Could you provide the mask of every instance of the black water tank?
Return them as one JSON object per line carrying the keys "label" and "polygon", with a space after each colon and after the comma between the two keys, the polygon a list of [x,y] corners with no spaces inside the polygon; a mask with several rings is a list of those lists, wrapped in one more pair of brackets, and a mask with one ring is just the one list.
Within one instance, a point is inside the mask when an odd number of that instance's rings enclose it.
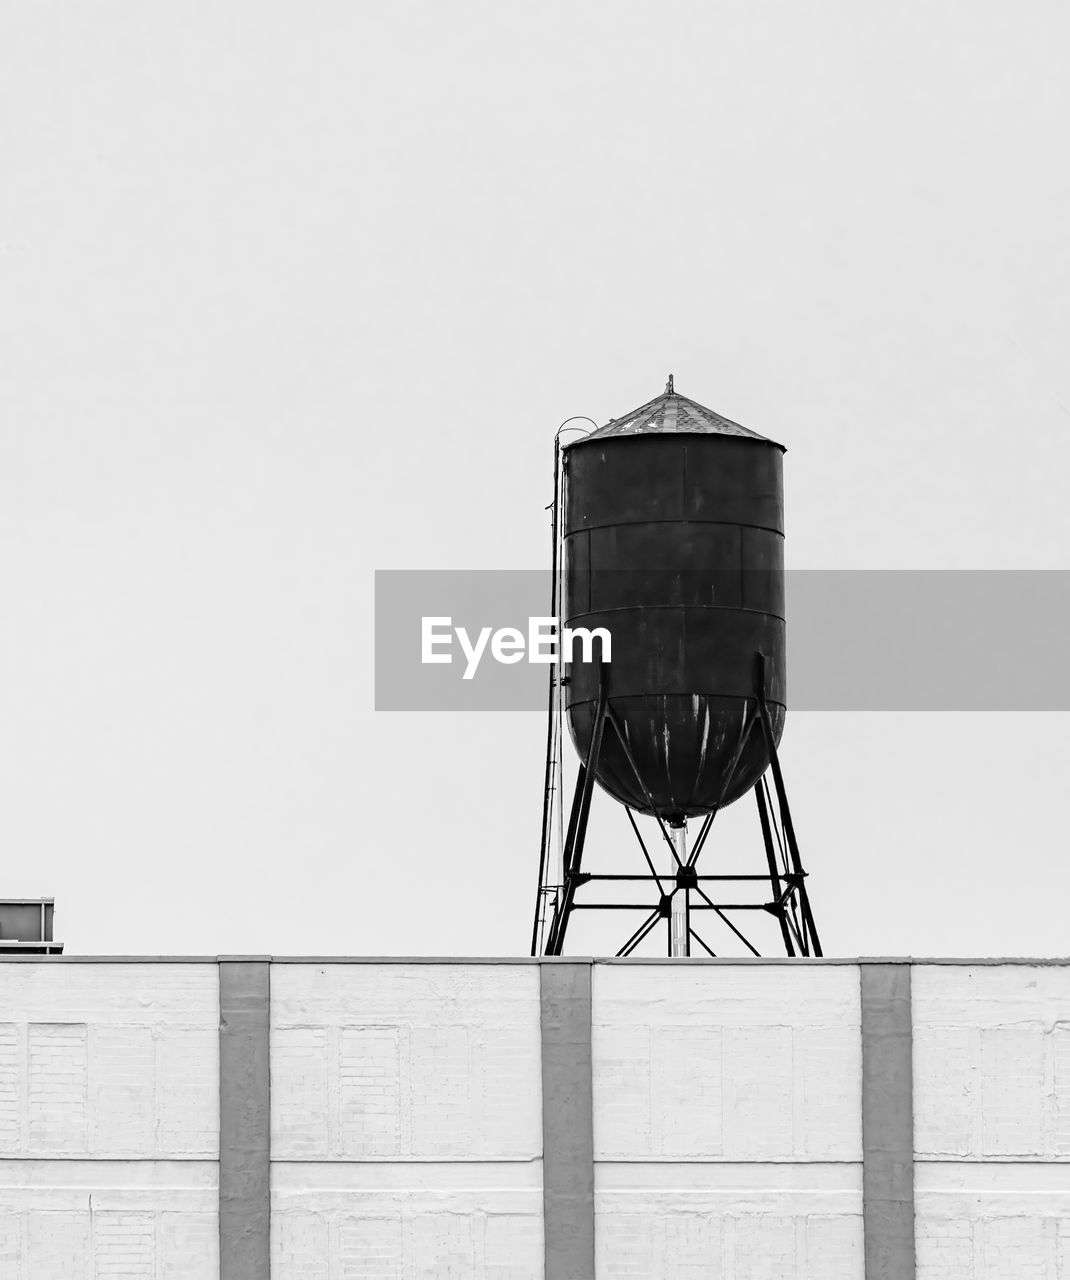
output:
{"label": "black water tank", "polygon": [[[731,803],[756,784],[770,760],[760,727],[753,722],[756,654],[765,656],[765,687],[775,739],[779,742],[785,717],[785,635],[783,559],[783,447],[675,393],[671,381],[666,393],[563,450],[563,622],[566,627],[606,627],[612,635],[612,662],[605,668],[609,701],[619,718],[650,797],[650,804],[613,731],[606,730],[596,779],[617,801],[675,822]],[[572,737],[582,759],[587,756],[597,703],[599,670],[595,661],[566,663],[566,706]],[[726,778],[748,723],[747,739],[730,778]]]}

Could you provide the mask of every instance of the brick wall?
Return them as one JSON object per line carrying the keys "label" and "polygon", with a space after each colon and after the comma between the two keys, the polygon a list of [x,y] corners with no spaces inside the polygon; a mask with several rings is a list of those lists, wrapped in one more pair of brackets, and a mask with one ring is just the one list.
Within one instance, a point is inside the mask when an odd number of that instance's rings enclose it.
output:
{"label": "brick wall", "polygon": [[1034,1280],[1070,1280],[1070,968],[1062,966],[913,966],[916,1221],[919,1274],[926,1280]]}
{"label": "brick wall", "polygon": [[433,1275],[523,1280],[542,1274],[542,1212],[539,970],[533,965],[394,964],[274,965],[271,978],[272,1118],[272,1274],[290,1278],[393,1280],[397,1277]]}
{"label": "brick wall", "polygon": [[218,973],[216,964],[61,964],[0,962],[0,1276],[5,1280],[103,1280],[107,1277],[159,1280],[215,1280],[218,1275]]}
{"label": "brick wall", "polygon": [[[558,1100],[542,1097],[541,965],[524,962],[286,962],[272,963],[264,1026],[270,1054],[270,1251],[272,1280],[416,1280],[438,1276],[480,1280],[540,1280],[544,1275],[544,1115]],[[589,1029],[594,1265],[570,1280],[862,1280],[866,1273],[860,966],[848,963],[633,963],[592,966]],[[0,961],[0,1279],[12,1280],[219,1280],[219,967],[215,962]],[[1021,963],[911,965],[916,1266],[918,1280],[1070,1280],[1070,966]]]}
{"label": "brick wall", "polygon": [[597,1270],[599,1277],[720,1276],[852,1280],[862,1275],[861,1074],[859,979],[855,966],[688,967],[605,965],[594,969],[592,1022]]}

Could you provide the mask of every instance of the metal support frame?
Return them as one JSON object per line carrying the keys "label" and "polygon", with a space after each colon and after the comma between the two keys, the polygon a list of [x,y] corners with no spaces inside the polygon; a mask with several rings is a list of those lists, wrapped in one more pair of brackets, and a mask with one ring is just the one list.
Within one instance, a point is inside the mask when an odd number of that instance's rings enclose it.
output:
{"label": "metal support frame", "polygon": [[[694,941],[704,954],[717,955],[695,928],[695,913],[710,913],[754,956],[761,954],[732,915],[760,910],[776,917],[787,956],[822,956],[822,952],[806,888],[806,880],[791,815],[765,693],[765,659],[756,654],[756,695],[746,701],[740,740],[724,780],[723,799],[748,739],[755,729],[764,736],[771,766],[754,788],[766,859],[765,873],[700,874],[696,867],[718,810],[707,813],[689,853],[684,833],[671,831],[654,804],[609,697],[603,670],[589,750],[579,767],[564,846],[562,884],[548,884],[551,796],[544,814],[539,887],[532,938],[531,955],[561,956],[572,913],[583,910],[643,912],[643,920],[615,954],[628,957],[665,919],[669,956],[689,956]],[[583,870],[582,861],[596,773],[606,730],[614,732],[672,857],[659,873],[630,807],[625,809],[646,865],[645,873],[604,873]],[[577,896],[587,886],[644,881],[655,888],[658,900],[654,904],[590,899],[587,893]],[[769,886],[769,898],[759,903],[721,899],[728,886],[761,885]],[[560,717],[548,737],[559,742]],[[553,672],[551,676],[551,719],[555,709]]]}

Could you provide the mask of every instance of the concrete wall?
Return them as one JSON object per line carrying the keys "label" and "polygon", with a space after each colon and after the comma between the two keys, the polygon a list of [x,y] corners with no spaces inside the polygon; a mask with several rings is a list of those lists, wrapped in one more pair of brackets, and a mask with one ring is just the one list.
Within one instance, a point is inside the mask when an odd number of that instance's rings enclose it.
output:
{"label": "concrete wall", "polygon": [[22,958],[0,961],[0,1278],[10,1280],[407,1280],[440,1276],[479,1280],[710,1280],[1070,1280],[1070,965],[1018,963],[671,962],[137,961]]}

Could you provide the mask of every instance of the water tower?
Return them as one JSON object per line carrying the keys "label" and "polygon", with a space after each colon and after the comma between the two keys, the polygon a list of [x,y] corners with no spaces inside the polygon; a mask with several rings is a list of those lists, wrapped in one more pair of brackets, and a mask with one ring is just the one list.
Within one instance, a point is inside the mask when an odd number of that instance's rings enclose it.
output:
{"label": "water tower", "polygon": [[[539,886],[531,954],[562,955],[570,920],[581,910],[631,913],[618,955],[652,946],[660,927],[668,955],[715,954],[708,940],[710,923],[735,946],[760,954],[748,934],[747,912],[772,916],[787,955],[821,956],[777,753],[786,714],[783,471],[784,447],[676,393],[671,376],[663,394],[623,417],[563,444],[562,436],[581,429],[565,423],[555,439],[552,611],[564,628],[610,633],[609,661],[599,640],[561,656],[551,673]],[[584,848],[595,785],[623,807],[638,844],[636,869],[594,870],[584,865]],[[754,794],[760,834],[751,868],[727,870],[720,849],[712,871],[698,865],[717,813],[749,792]],[[565,725],[581,762],[567,819],[562,784]],[[635,815],[648,815],[651,844],[645,841]]]}

